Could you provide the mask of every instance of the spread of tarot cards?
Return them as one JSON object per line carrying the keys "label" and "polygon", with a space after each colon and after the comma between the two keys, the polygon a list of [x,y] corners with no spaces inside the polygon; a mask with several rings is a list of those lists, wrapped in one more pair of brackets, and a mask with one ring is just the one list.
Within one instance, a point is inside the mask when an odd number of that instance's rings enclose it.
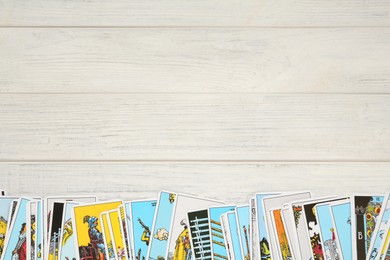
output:
{"label": "spread of tarot cards", "polygon": [[256,194],[244,205],[231,205],[221,201],[173,192],[161,191],[156,198],[127,201],[117,200],[105,201],[93,196],[55,196],[43,198],[36,198],[9,196],[1,191],[0,204],[0,260],[55,260],[180,260],[224,259],[233,260],[290,259],[299,260],[323,259],[330,260],[390,260],[390,194],[355,194],[345,197],[334,196],[314,197],[310,191],[282,192],[264,192]]}

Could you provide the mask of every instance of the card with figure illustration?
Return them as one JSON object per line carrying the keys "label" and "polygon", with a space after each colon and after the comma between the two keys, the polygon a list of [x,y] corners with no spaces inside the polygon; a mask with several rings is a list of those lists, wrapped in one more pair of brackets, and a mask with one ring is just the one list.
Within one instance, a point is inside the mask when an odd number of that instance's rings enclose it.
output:
{"label": "card with figure illustration", "polygon": [[6,196],[8,197],[0,197],[0,257],[1,257],[3,250],[7,231],[10,221],[10,217],[13,206],[13,202],[19,198],[17,197],[10,197]]}
{"label": "card with figure illustration", "polygon": [[319,229],[320,240],[322,245],[322,250],[324,254],[324,259],[334,260],[338,260],[342,258],[341,250],[337,241],[337,237],[335,232],[335,228],[333,222],[331,208],[330,209],[330,203],[325,203],[317,204],[315,207],[315,211]]}
{"label": "card with figure illustration", "polygon": [[229,212],[222,215],[221,217],[221,221],[224,237],[226,243],[228,254],[228,259],[242,259],[240,241],[238,231],[237,221],[235,211],[231,212]]}
{"label": "card with figure illustration", "polygon": [[380,256],[379,260],[390,260],[390,221],[387,225],[387,231],[385,232],[385,236],[381,244],[380,249]]}
{"label": "card with figure illustration", "polygon": [[73,225],[72,220],[72,215],[73,207],[81,204],[78,202],[65,202],[64,205],[64,212],[62,222],[62,232],[60,233],[59,246],[58,259],[63,260],[67,260],[76,259],[77,255],[77,251],[74,245],[75,245]]}
{"label": "card with figure illustration", "polygon": [[244,205],[240,206],[237,206],[235,210],[237,225],[239,232],[238,231],[240,242],[240,246],[242,257],[242,259],[247,260],[251,259],[250,258],[250,241],[249,237],[250,223],[250,206],[248,205]]}
{"label": "card with figure illustration", "polygon": [[333,202],[339,200],[346,199],[344,198],[332,198],[330,199],[326,198],[324,199],[320,199],[313,201],[303,203],[303,210],[304,218],[306,222],[306,230],[308,235],[307,240],[311,245],[311,251],[312,259],[317,260],[324,259],[324,255],[323,244],[320,237],[320,229],[317,218],[315,210],[315,206],[322,203],[328,203]]}
{"label": "card with figure illustration", "polygon": [[280,192],[272,192],[268,193],[257,193],[255,197],[256,211],[257,226],[258,242],[257,255],[259,255],[260,256],[262,260],[271,259],[271,254],[269,246],[269,239],[268,234],[266,230],[265,217],[265,213],[263,207],[263,198],[276,195],[280,195],[282,193]]}
{"label": "card with figure illustration", "polygon": [[268,214],[269,210],[276,208],[281,208],[284,204],[294,200],[304,199],[308,199],[311,197],[311,193],[308,191],[301,191],[303,192],[285,193],[287,194],[276,195],[268,197],[265,197],[262,199],[263,203],[263,207],[265,214],[264,213],[265,219],[265,225],[268,236],[270,240],[269,245],[271,253],[271,259],[279,255],[276,247],[271,245],[276,245],[277,241],[276,240],[276,235],[272,227],[270,216],[270,214]]}
{"label": "card with figure illustration", "polygon": [[216,206],[208,208],[208,213],[210,221],[210,237],[212,241],[211,247],[212,255],[212,259],[218,260],[223,259],[227,259],[228,255],[226,242],[224,239],[222,227],[221,220],[220,221],[222,215],[228,212],[234,212],[235,206],[231,205],[223,206]]}
{"label": "card with figure illustration", "polygon": [[193,211],[187,212],[187,222],[189,226],[189,235],[193,256],[192,254],[194,260],[202,260],[211,259],[212,257],[211,245],[210,228],[209,214],[207,209]]}
{"label": "card with figure illustration", "polygon": [[[188,195],[162,191],[159,196],[156,212],[152,229],[152,234],[148,251],[147,259],[177,259],[180,257],[190,257],[191,253],[188,229],[188,225],[186,222],[186,215],[188,211],[199,209],[222,204],[222,202],[209,199],[200,198]],[[177,241],[183,241],[183,243],[177,243]]]}
{"label": "card with figure illustration", "polygon": [[99,252],[99,258],[103,257],[108,260],[116,260],[115,252],[114,249],[113,238],[111,234],[109,225],[110,225],[108,218],[108,210],[107,212],[103,212],[100,216],[102,229],[102,235],[104,243],[104,251],[105,249],[104,256],[103,256],[101,252]]}
{"label": "card with figure illustration", "polygon": [[292,218],[291,209],[288,203],[284,204],[282,209],[281,210],[281,216],[282,222],[284,226],[286,236],[290,246],[291,259],[299,259],[299,251],[298,244],[296,240],[296,231],[295,224]]}
{"label": "card with figure illustration", "polygon": [[51,223],[50,224],[53,207],[54,202],[64,202],[69,201],[82,202],[91,203],[96,202],[97,198],[96,196],[50,196],[45,198],[44,199],[44,203],[43,208],[45,217],[44,220],[44,231],[46,244],[49,240],[49,230]]}
{"label": "card with figure illustration", "polygon": [[36,224],[37,216],[37,201],[29,201],[27,205],[27,209],[26,228],[26,259],[29,260],[35,260],[37,247],[36,249],[36,237],[37,229],[36,231],[37,222]]}
{"label": "card with figure illustration", "polygon": [[353,258],[359,260],[365,260],[369,249],[371,240],[371,236],[375,229],[376,225],[376,219],[380,213],[382,205],[384,200],[384,196],[378,195],[353,195],[351,198],[351,209],[352,215],[351,219],[352,229],[352,238]]}
{"label": "card with figure illustration", "polygon": [[335,232],[336,239],[336,243],[337,243],[341,253],[342,259],[347,260],[352,260],[352,238],[351,215],[351,206],[350,199],[346,199],[338,201],[329,203],[332,216],[332,221]]}
{"label": "card with figure illustration", "polygon": [[274,230],[275,235],[276,233],[276,246],[278,253],[278,257],[283,260],[288,260],[292,259],[291,247],[286,231],[285,226],[283,222],[282,215],[281,213],[282,209],[278,208],[269,211],[272,227]]}
{"label": "card with figure illustration", "polygon": [[110,235],[112,239],[112,242],[116,260],[127,260],[128,258],[127,251],[125,247],[125,243],[123,234],[122,233],[121,223],[119,214],[118,209],[116,209],[107,212],[108,221],[109,225]]}
{"label": "card with figure illustration", "polygon": [[2,255],[1,260],[18,259],[26,259],[27,255],[26,246],[27,248],[27,232],[26,228],[27,222],[26,224],[27,216],[27,207],[30,200],[29,198],[19,198],[18,202],[14,212],[12,221],[9,226],[5,240],[5,244]]}
{"label": "card with figure illustration", "polygon": [[78,205],[74,206],[72,211],[73,229],[75,242],[75,246],[78,250],[76,259],[98,256],[105,257],[102,259],[107,259],[106,248],[104,243],[103,234],[102,223],[100,217],[102,213],[111,210],[117,209],[122,203],[121,199],[116,201],[111,201],[99,202],[90,204],[82,205]]}
{"label": "card with figure illustration", "polygon": [[149,244],[151,235],[152,235],[151,231],[155,214],[157,204],[157,200],[153,199],[147,199],[145,200],[140,200],[132,201],[125,207],[128,207],[131,221],[130,220],[131,228],[130,226],[131,234],[130,236],[132,241],[133,249],[135,256],[134,260],[139,260],[146,259]]}
{"label": "card with figure illustration", "polygon": [[382,206],[380,212],[379,216],[377,217],[376,224],[377,227],[375,228],[367,255],[367,259],[370,260],[374,260],[378,257],[380,256],[380,247],[382,243],[382,241],[385,237],[386,236],[385,232],[387,231],[387,224],[389,223],[390,217],[390,193],[387,193],[384,198],[384,201]]}

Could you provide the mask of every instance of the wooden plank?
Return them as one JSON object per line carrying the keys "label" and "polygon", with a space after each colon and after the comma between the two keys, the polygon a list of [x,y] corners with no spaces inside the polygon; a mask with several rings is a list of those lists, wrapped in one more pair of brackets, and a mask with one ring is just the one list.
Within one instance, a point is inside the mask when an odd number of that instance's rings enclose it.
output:
{"label": "wooden plank", "polygon": [[0,0],[0,25],[5,26],[273,26],[289,27],[294,26],[390,26],[390,2],[386,0],[373,0],[369,1],[361,0],[334,1],[320,0],[315,1],[307,0],[275,0],[271,1],[259,0],[248,0],[244,1],[236,0],[161,0],[157,1],[147,0],[125,0],[107,1],[91,0],[87,1],[73,0],[53,0],[49,1],[41,0],[30,1],[20,0]]}
{"label": "wooden plank", "polygon": [[8,95],[2,94],[0,98],[0,160],[278,160],[305,160],[349,161],[364,160],[390,160],[390,95],[352,95],[328,94],[296,95],[268,94],[264,95],[236,94],[99,94],[92,95],[64,94],[27,95],[23,94]]}
{"label": "wooden plank", "polygon": [[195,29],[22,29],[0,29],[0,61],[0,92],[5,93],[157,93],[255,93],[390,93],[390,65],[388,61],[390,53],[390,29]]}
{"label": "wooden plank", "polygon": [[51,195],[97,194],[101,199],[122,198],[127,200],[134,199],[156,197],[160,189],[186,193],[223,200],[235,203],[246,203],[251,196],[257,192],[272,191],[310,190],[316,195],[328,195],[332,194],[345,195],[355,192],[366,192],[385,193],[390,181],[390,163],[290,163],[286,162],[274,163],[204,163],[59,163],[43,163],[0,163],[0,169],[2,176],[0,180],[0,188],[5,189],[12,195],[44,196]]}

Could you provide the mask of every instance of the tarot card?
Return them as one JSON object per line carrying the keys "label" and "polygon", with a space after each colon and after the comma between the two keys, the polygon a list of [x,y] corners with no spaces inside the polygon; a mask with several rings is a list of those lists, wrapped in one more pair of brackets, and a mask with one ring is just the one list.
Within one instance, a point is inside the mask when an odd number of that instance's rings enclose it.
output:
{"label": "tarot card", "polygon": [[[304,192],[291,193],[272,196],[263,198],[263,208],[266,213],[271,209],[277,208],[281,208],[284,204],[294,200],[304,199],[308,199],[311,197],[311,193],[307,191],[302,191]],[[267,233],[270,240],[269,246],[270,248],[271,254],[271,258],[275,258],[278,256],[278,252],[276,246],[276,235],[273,229],[272,228],[270,216],[269,214],[265,214],[266,228]]]}
{"label": "tarot card", "polygon": [[293,253],[296,259],[308,260],[312,258],[312,250],[311,245],[308,240],[307,225],[304,217],[303,210],[303,204],[308,202],[317,201],[319,198],[311,198],[309,199],[293,201],[288,203],[291,217],[293,224],[295,228],[295,232],[290,233],[295,236],[293,240],[294,240],[297,246],[294,247]]}
{"label": "tarot card", "polygon": [[14,201],[18,199],[17,197],[0,197],[0,258],[1,256],[3,251],[5,239],[10,218],[13,202]]}
{"label": "tarot card", "polygon": [[73,207],[80,204],[81,203],[75,202],[65,202],[64,205],[64,212],[62,222],[62,231],[60,234],[58,259],[63,260],[67,260],[76,259],[77,255],[77,251],[75,247],[74,232],[73,233],[72,215]]}
{"label": "tarot card", "polygon": [[244,205],[246,206],[237,206],[235,210],[236,217],[240,244],[240,249],[242,257],[242,259],[247,260],[251,259],[250,258],[250,248],[249,241],[250,219],[250,209],[249,205]]}
{"label": "tarot card", "polygon": [[132,244],[130,241],[130,237],[129,230],[127,226],[126,219],[126,212],[125,207],[124,205],[120,205],[118,208],[118,213],[120,217],[122,237],[125,243],[125,247],[127,252],[128,259],[131,260],[133,259],[132,249],[130,248]]}
{"label": "tarot card", "polygon": [[36,201],[37,205],[36,222],[35,220],[36,225],[35,230],[36,230],[35,235],[36,242],[35,243],[36,248],[35,259],[39,260],[43,259],[44,245],[43,241],[44,237],[44,221],[43,204],[43,200],[41,199]]}
{"label": "tarot card", "polygon": [[[108,212],[102,212],[100,216],[102,228],[104,244],[105,251],[105,255],[108,258],[104,257],[104,259],[112,260],[116,260],[113,242],[113,239],[110,232],[108,217]],[[102,252],[99,252],[99,256],[101,253]]]}
{"label": "tarot card", "polygon": [[45,250],[46,258],[44,259],[53,260],[57,260],[58,258],[58,254],[60,243],[60,237],[62,229],[63,223],[62,224],[64,209],[64,203],[66,202],[53,202],[50,219],[49,224],[50,222],[49,231],[49,240],[47,244],[46,242],[47,248],[46,252]]}
{"label": "tarot card", "polygon": [[36,246],[36,232],[37,232],[36,228],[37,210],[38,210],[37,205],[37,201],[30,201],[27,205],[27,209],[26,230],[26,259],[29,260],[35,260],[37,247]]}
{"label": "tarot card", "polygon": [[342,255],[337,239],[333,222],[332,215],[329,202],[315,205],[315,211],[318,224],[320,230],[319,235],[320,233],[320,240],[322,244],[322,250],[324,254],[324,259],[329,260],[337,260],[342,259]]}
{"label": "tarot card", "polygon": [[130,236],[132,241],[133,249],[135,256],[134,260],[139,260],[146,259],[149,244],[151,235],[151,231],[152,227],[157,204],[157,200],[153,199],[149,199],[147,200],[139,200],[130,202],[128,206],[130,211],[130,223],[131,225],[130,230],[132,231]]}
{"label": "tarot card", "polygon": [[21,201],[18,199],[14,200],[13,199],[10,211],[9,220],[7,228],[7,230],[9,229],[11,224],[12,224],[15,213],[17,208],[18,208],[18,203]]}
{"label": "tarot card", "polygon": [[259,259],[260,259],[260,257],[258,249],[260,245],[259,246],[258,233],[258,228],[257,230],[258,225],[257,223],[256,202],[255,198],[251,198],[253,199],[250,199],[251,219],[250,226],[250,233],[249,231],[250,237],[250,258],[254,260]]}
{"label": "tarot card", "polygon": [[114,210],[108,211],[108,215],[107,213],[108,218],[110,233],[115,254],[115,258],[118,260],[127,260],[128,256],[127,255],[127,251],[125,247],[125,241],[124,241],[121,227],[121,223],[119,215],[118,209]]}
{"label": "tarot card", "polygon": [[390,223],[388,223],[387,228],[387,232],[385,232],[386,236],[384,240],[383,238],[382,244],[380,247],[380,252],[381,252],[379,260],[390,260]]}
{"label": "tarot card", "polygon": [[211,248],[212,254],[212,259],[218,260],[223,259],[227,259],[228,257],[227,247],[226,243],[224,239],[222,227],[221,220],[220,221],[222,215],[228,212],[234,212],[235,206],[229,205],[231,206],[224,206],[208,207],[208,213],[210,221],[210,235],[212,242]]}
{"label": "tarot card", "polygon": [[276,233],[276,242],[277,240],[276,246],[278,253],[279,258],[283,260],[288,260],[292,259],[291,247],[290,246],[283,221],[281,213],[281,209],[275,209],[269,211],[272,227],[274,230],[275,235]]}
{"label": "tarot card", "polygon": [[180,257],[186,258],[192,255],[189,238],[188,225],[186,222],[186,216],[187,212],[193,210],[221,204],[221,202],[213,200],[200,198],[192,196],[162,191],[160,194],[155,215],[150,242],[147,259],[172,259],[176,260]]}
{"label": "tarot card", "polygon": [[[117,201],[98,202],[92,204],[82,205],[78,205],[73,207],[72,215],[72,219],[73,229],[75,236],[75,246],[78,250],[76,259],[91,257],[98,255],[101,255],[102,259],[107,259],[106,249],[103,237],[101,224],[102,224],[99,220],[100,214],[106,211],[117,209],[123,202],[119,200]],[[110,231],[107,229],[108,233]]]}
{"label": "tarot card", "polygon": [[292,214],[290,212],[291,208],[290,210],[289,204],[284,204],[282,209],[281,210],[281,216],[287,238],[287,241],[289,241],[291,257],[291,259],[299,259],[295,256],[300,254],[298,253],[297,255],[296,251],[299,251],[298,244],[296,240],[295,241],[296,236],[295,231],[296,233],[294,222],[292,218]]}
{"label": "tarot card", "polygon": [[204,260],[212,258],[211,245],[210,229],[208,209],[193,211],[187,213],[187,222],[189,225],[189,234],[191,245],[193,252],[193,258],[196,260]]}
{"label": "tarot card", "polygon": [[316,215],[315,208],[316,205],[322,203],[337,201],[346,198],[338,198],[340,199],[334,198],[336,199],[320,199],[316,201],[307,202],[303,203],[303,210],[304,218],[306,222],[306,228],[308,236],[308,241],[311,245],[312,255],[312,259],[317,260],[324,259],[324,255],[323,246],[320,236],[320,227],[319,227]]}
{"label": "tarot card", "polygon": [[258,243],[257,253],[261,258],[263,260],[267,259],[271,259],[271,253],[269,245],[269,239],[268,234],[266,230],[265,217],[265,213],[262,202],[263,198],[276,195],[280,195],[282,193],[275,192],[277,193],[260,193],[256,194],[255,198],[256,208],[257,229],[258,237]]}
{"label": "tarot card", "polygon": [[330,208],[332,215],[332,220],[333,226],[335,230],[336,240],[342,256],[342,259],[347,260],[352,260],[352,243],[351,210],[351,206],[350,199],[342,200],[330,203]]}
{"label": "tarot card", "polygon": [[230,212],[223,214],[221,217],[221,222],[225,241],[226,241],[227,248],[228,254],[228,258],[229,260],[233,260],[242,259],[240,242],[239,237],[236,217],[235,212]]}
{"label": "tarot card", "polygon": [[379,255],[380,257],[380,247],[382,243],[382,239],[385,237],[385,233],[387,230],[387,223],[389,223],[390,215],[390,193],[387,193],[384,199],[383,205],[382,205],[379,216],[377,218],[376,224],[376,228],[375,228],[367,255],[367,259],[371,260],[375,260]]}
{"label": "tarot card", "polygon": [[27,243],[26,239],[27,237],[26,228],[27,210],[27,206],[30,199],[26,198],[19,198],[12,222],[7,233],[6,238],[5,245],[1,259],[3,260],[16,259],[26,259],[26,251]]}
{"label": "tarot card", "polygon": [[51,218],[52,210],[54,202],[64,202],[69,201],[84,202],[89,203],[96,202],[97,199],[96,196],[49,196],[51,197],[46,197],[44,200],[44,206],[43,208],[45,217],[44,222],[44,233],[46,237],[45,240],[47,245],[47,241],[49,241],[49,230],[51,223],[50,224]]}
{"label": "tarot card", "polygon": [[376,219],[379,215],[384,198],[384,196],[368,195],[355,195],[351,197],[351,206],[352,216],[351,220],[352,228],[352,238],[353,258],[357,260],[366,260],[367,252],[370,246],[371,236],[376,226]]}

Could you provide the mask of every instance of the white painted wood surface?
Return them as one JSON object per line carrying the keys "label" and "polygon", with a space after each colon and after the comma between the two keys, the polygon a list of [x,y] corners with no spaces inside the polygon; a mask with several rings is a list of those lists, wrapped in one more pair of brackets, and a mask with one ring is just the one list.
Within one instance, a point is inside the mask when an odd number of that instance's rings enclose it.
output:
{"label": "white painted wood surface", "polygon": [[0,187],[12,194],[41,195],[94,193],[103,198],[123,197],[128,199],[155,196],[160,189],[180,191],[240,203],[246,202],[252,193],[270,190],[308,189],[319,195],[359,192],[383,192],[390,187],[390,2],[381,0],[312,1],[216,0],[131,0],[104,1],[58,0],[46,1],[0,0]]}
{"label": "white painted wood surface", "polygon": [[2,28],[0,32],[0,49],[4,50],[0,62],[0,93],[139,93],[246,93],[250,92],[269,93],[390,93],[390,65],[388,60],[390,52],[390,29],[384,28],[335,29],[299,28],[277,29],[273,28],[251,29],[110,29],[65,28],[60,29],[24,28]]}
{"label": "white painted wood surface", "polygon": [[118,0],[112,1],[90,0],[86,1],[82,0],[36,0],[32,1],[20,0],[0,0],[0,23],[4,26],[128,26],[159,26],[167,27],[200,26],[239,26],[294,27],[298,26],[311,27],[323,26],[327,27],[342,26],[390,26],[390,2],[386,0],[345,0],[341,1],[319,0],[274,0],[270,1],[262,0],[135,0]]}

